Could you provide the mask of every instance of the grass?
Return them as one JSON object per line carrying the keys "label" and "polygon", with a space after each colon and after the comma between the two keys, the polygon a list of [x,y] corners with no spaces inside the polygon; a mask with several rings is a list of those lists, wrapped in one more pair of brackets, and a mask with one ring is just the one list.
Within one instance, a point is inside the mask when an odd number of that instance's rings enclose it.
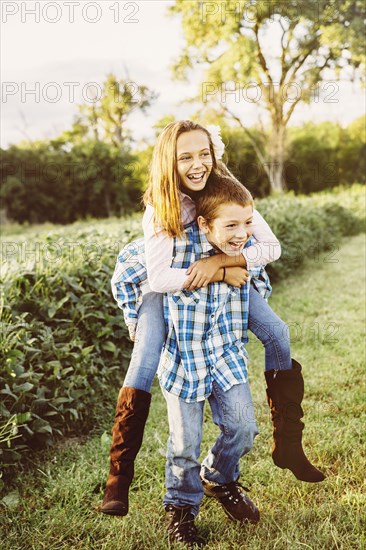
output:
{"label": "grass", "polygon": [[[242,460],[242,482],[251,488],[250,495],[262,511],[259,525],[241,527],[229,522],[216,501],[204,499],[197,522],[200,532],[208,538],[207,550],[246,549],[251,550],[364,549],[366,545],[364,511],[366,506],[364,429],[366,417],[364,401],[365,357],[364,325],[365,307],[365,235],[359,235],[346,240],[333,255],[321,255],[317,261],[309,259],[301,271],[276,285],[270,302],[272,307],[290,326],[292,337],[292,354],[302,363],[305,381],[305,422],[304,445],[310,458],[326,472],[327,478],[322,484],[308,484],[297,481],[291,473],[274,467],[270,457],[271,427],[265,396],[262,346],[251,337],[248,347],[250,362],[250,380],[260,434],[251,453]],[[3,500],[1,525],[4,534],[1,550],[117,550],[167,549],[168,545],[163,523],[164,465],[165,443],[168,435],[165,405],[156,383],[153,389],[153,402],[143,445],[136,464],[136,476],[132,487],[129,514],[126,518],[113,518],[97,513],[97,507],[101,500],[107,471],[109,441],[106,435],[64,440],[57,447],[34,456],[33,463],[10,482],[7,488],[8,494]],[[213,442],[217,431],[210,421],[209,410],[206,406],[206,422],[202,447],[203,451]],[[113,417],[112,404],[102,420],[103,428],[109,433]],[[115,387],[111,400],[115,399],[117,392]]]}

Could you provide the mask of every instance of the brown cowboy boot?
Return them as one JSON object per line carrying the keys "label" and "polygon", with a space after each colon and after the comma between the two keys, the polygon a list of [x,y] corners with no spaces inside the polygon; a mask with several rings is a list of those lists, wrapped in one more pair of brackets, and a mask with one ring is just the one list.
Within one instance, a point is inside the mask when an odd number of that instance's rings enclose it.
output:
{"label": "brown cowboy boot", "polygon": [[122,387],[119,393],[114,424],[112,430],[112,445],[110,451],[110,468],[103,500],[99,510],[108,515],[123,516],[128,513],[128,492],[134,476],[134,461],[141,447],[145,425],[149,412],[151,397],[150,393],[130,387]]}
{"label": "brown cowboy boot", "polygon": [[278,467],[290,469],[297,479],[308,482],[319,482],[325,480],[325,475],[308,461],[302,447],[302,432],[305,424],[300,420],[303,416],[303,411],[301,405],[304,393],[304,382],[301,372],[302,366],[292,358],[292,369],[288,370],[270,371],[264,373],[267,383],[267,400],[271,410],[272,421],[274,429],[273,434],[274,442],[272,452],[273,461]]}

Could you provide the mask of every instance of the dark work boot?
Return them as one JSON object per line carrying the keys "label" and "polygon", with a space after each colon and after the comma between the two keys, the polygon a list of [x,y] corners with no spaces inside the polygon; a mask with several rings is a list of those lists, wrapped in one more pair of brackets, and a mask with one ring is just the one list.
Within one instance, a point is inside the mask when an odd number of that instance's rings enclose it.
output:
{"label": "dark work boot", "polygon": [[274,442],[272,452],[272,457],[275,464],[282,469],[290,469],[297,479],[308,482],[319,482],[325,480],[325,475],[309,462],[302,448],[302,432],[305,424],[301,421],[303,414],[301,405],[304,393],[304,382],[301,372],[302,366],[292,358],[292,369],[288,370],[268,371],[264,373],[267,383],[267,400],[270,407],[273,426],[273,434]]}
{"label": "dark work boot", "polygon": [[112,445],[110,451],[110,468],[103,500],[99,510],[108,515],[123,516],[128,513],[128,492],[134,476],[134,462],[142,443],[145,424],[149,413],[151,393],[129,387],[122,387],[119,393],[114,424],[112,430]]}
{"label": "dark work boot", "polygon": [[242,523],[250,522],[255,524],[259,522],[260,516],[259,510],[256,506],[246,494],[243,490],[248,490],[237,481],[224,484],[217,484],[204,479],[202,479],[204,494],[209,497],[212,497],[219,501],[225,512],[230,519]]}
{"label": "dark work boot", "polygon": [[167,528],[169,535],[169,540],[171,544],[178,543],[178,542],[183,544],[190,548],[200,547],[204,544],[204,540],[198,534],[197,529],[194,523],[194,516],[191,512],[191,506],[177,507],[171,504],[170,504],[165,507]]}

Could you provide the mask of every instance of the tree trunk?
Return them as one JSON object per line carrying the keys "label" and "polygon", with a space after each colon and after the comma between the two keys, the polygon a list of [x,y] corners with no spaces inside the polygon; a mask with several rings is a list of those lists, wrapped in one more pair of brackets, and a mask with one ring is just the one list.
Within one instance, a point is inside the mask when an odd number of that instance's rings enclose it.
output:
{"label": "tree trunk", "polygon": [[275,193],[280,193],[284,191],[286,187],[284,177],[285,147],[286,129],[283,124],[279,123],[280,124],[273,124],[272,129],[268,152],[268,160],[269,176],[271,191]]}
{"label": "tree trunk", "polygon": [[107,217],[112,217],[113,213],[112,210],[110,196],[109,191],[106,187],[104,196],[105,200],[105,205],[107,213]]}

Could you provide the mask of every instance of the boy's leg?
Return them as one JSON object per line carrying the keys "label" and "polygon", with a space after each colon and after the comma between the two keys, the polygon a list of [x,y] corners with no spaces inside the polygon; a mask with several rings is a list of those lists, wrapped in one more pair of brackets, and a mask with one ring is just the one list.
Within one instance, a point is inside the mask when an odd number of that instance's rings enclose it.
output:
{"label": "boy's leg", "polygon": [[194,402],[187,402],[163,389],[163,394],[166,399],[170,433],[167,446],[166,479],[166,493],[164,497],[164,504],[166,508],[169,504],[179,507],[190,506],[192,512],[196,517],[203,494],[203,489],[200,477],[200,464],[199,460],[203,418],[204,401]]}
{"label": "boy's leg", "polygon": [[256,424],[253,404],[250,389],[248,383],[235,385],[227,391],[223,391],[214,381],[212,394],[209,398],[213,421],[220,429],[220,433],[214,445],[202,463],[201,475],[207,480],[221,484],[233,482],[239,478],[239,459],[251,450],[255,436],[259,433]]}
{"label": "boy's leg", "polygon": [[251,283],[249,293],[249,330],[263,343],[265,350],[265,371],[278,370],[292,369],[290,346],[289,331],[287,325],[274,312],[263,297],[259,293]]}
{"label": "boy's leg", "polygon": [[162,389],[167,405],[170,434],[167,447],[166,478],[166,493],[164,497],[164,503],[166,514],[166,520],[170,543],[180,542],[186,544],[190,547],[194,545],[201,545],[204,541],[198,534],[194,521],[197,514],[203,495],[203,489],[200,477],[200,464],[198,460],[200,453],[200,446],[202,435],[204,401],[189,403]]}
{"label": "boy's leg", "polygon": [[106,489],[100,511],[107,514],[122,516],[128,514],[128,491],[134,475],[134,462],[142,443],[145,424],[148,416],[151,398],[150,390],[158,365],[161,351],[165,338],[165,326],[163,312],[163,295],[151,292],[145,295],[140,309],[135,344],[128,371],[118,397],[114,424],[112,430],[112,445],[110,451],[110,470],[106,485]]}
{"label": "boy's leg", "polygon": [[214,422],[220,427],[220,433],[214,445],[202,463],[201,473],[205,495],[216,498],[222,505],[226,514],[232,519],[242,522],[250,521],[256,524],[259,520],[259,512],[256,506],[247,496],[238,482],[239,472],[239,458],[249,452],[252,447],[254,439],[258,432],[255,420],[252,400],[248,383],[235,385],[225,392],[214,382],[212,394],[209,399]]}

